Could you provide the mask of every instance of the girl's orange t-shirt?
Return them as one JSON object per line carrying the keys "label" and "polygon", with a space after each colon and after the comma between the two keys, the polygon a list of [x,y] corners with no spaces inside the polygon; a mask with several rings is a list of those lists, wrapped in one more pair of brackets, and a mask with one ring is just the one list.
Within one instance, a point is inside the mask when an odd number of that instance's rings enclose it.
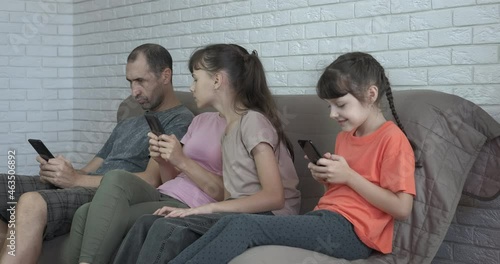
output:
{"label": "girl's orange t-shirt", "polygon": [[[339,133],[336,140],[335,153],[345,158],[351,168],[371,182],[395,193],[402,192],[415,195],[415,182],[414,178],[415,162],[414,154],[410,144],[404,133],[392,121],[388,121],[375,131],[367,136],[359,137],[354,136],[354,131]],[[356,234],[367,246],[383,253],[392,253],[392,245],[394,225],[394,218],[390,215],[373,206],[348,186],[339,184],[328,184],[327,190],[314,210],[328,210],[336,212],[342,215],[353,224]]]}

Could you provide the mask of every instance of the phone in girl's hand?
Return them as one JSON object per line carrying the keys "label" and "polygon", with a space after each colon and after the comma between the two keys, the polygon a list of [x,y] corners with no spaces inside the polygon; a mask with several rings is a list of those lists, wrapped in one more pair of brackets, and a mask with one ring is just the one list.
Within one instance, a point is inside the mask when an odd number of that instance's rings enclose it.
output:
{"label": "phone in girl's hand", "polygon": [[315,146],[313,144],[311,140],[298,140],[299,145],[300,145],[310,162],[317,164],[318,160],[322,157],[321,156],[319,152]]}

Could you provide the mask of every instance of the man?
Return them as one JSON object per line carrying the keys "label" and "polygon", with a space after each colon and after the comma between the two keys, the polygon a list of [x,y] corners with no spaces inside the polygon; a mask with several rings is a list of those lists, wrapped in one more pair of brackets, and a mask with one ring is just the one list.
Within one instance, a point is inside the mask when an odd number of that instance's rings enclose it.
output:
{"label": "man", "polygon": [[[122,169],[135,173],[148,182],[152,180],[144,171],[149,161],[148,140],[147,133],[149,129],[144,116],[126,119],[118,124],[105,144],[92,160],[80,170],[74,169],[70,161],[61,156],[46,161],[38,155],[37,160],[40,164],[40,176],[29,177],[16,175],[16,198],[19,198],[15,210],[15,227],[7,224],[11,216],[8,203],[7,174],[0,175],[0,220],[0,230],[5,238],[0,259],[0,263],[36,263],[42,247],[42,240],[48,240],[69,232],[74,213],[82,205],[91,201],[103,175],[108,171],[115,169]],[[126,68],[126,77],[130,84],[132,94],[143,109],[153,112],[159,119],[167,134],[174,134],[179,139],[184,135],[194,115],[175,97],[172,84],[172,59],[168,51],[160,45],[152,44],[144,44],[134,49],[128,56]],[[8,245],[12,243],[11,234],[15,234],[15,251]]]}

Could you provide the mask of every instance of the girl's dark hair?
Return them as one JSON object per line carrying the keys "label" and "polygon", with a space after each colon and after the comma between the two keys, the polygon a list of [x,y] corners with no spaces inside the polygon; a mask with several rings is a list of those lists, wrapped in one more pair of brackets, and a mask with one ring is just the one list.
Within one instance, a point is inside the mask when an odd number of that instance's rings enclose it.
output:
{"label": "girl's dark hair", "polygon": [[[287,147],[292,157],[294,156],[293,147],[284,132],[281,120],[274,100],[267,84],[263,66],[255,50],[250,55],[245,48],[235,44],[214,44],[195,51],[192,55],[189,61],[189,69],[192,74],[194,70],[204,70],[212,74],[222,70],[226,72],[229,77],[230,83],[235,93],[235,109],[238,111],[244,111],[250,109],[261,113],[267,117],[276,130],[278,135],[279,143],[283,141]],[[241,103],[245,109],[237,109],[237,103]]]}
{"label": "girl's dark hair", "polygon": [[[379,104],[384,93],[386,95],[392,114],[397,124],[406,136],[406,133],[397,113],[395,108],[392,91],[384,69],[378,61],[369,54],[360,52],[345,53],[339,57],[329,65],[321,76],[317,84],[317,95],[322,99],[332,99],[341,97],[349,93],[364,104],[368,98],[365,98],[366,92],[371,85],[378,86],[378,97],[374,103]],[[415,144],[410,140],[413,149],[416,149]]]}
{"label": "girl's dark hair", "polygon": [[160,76],[163,71],[167,68],[173,69],[173,65],[172,58],[170,54],[167,49],[162,46],[157,44],[147,43],[148,44],[143,44],[135,48],[129,55],[126,62],[134,62],[140,54],[143,54],[147,62],[151,72],[153,72],[157,77]]}

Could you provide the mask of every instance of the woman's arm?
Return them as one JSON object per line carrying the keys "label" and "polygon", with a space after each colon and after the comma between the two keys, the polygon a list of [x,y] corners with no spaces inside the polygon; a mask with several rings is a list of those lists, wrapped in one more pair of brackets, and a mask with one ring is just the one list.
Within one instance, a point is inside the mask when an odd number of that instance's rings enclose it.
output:
{"label": "woman's arm", "polygon": [[180,143],[174,135],[161,135],[158,144],[159,148],[158,151],[161,155],[161,159],[171,165],[173,169],[177,169],[177,173],[184,172],[198,187],[215,200],[220,201],[224,199],[224,189],[221,175],[218,175],[207,170],[201,166],[196,162],[185,155],[183,151]]}
{"label": "woman's arm", "polygon": [[158,187],[163,183],[176,177],[180,173],[177,169],[167,161],[161,158],[161,154],[159,151],[159,138],[153,133],[149,132],[148,135],[149,139],[149,143],[150,159],[146,168],[144,172],[133,173],[144,180],[154,187]]}
{"label": "woman's arm", "polygon": [[186,157],[186,158],[183,162],[177,166],[183,172],[204,192],[217,201],[222,201],[224,198],[224,188],[223,183],[222,176],[211,172],[205,169],[192,159]]}
{"label": "woman's arm", "polygon": [[270,145],[266,143],[260,143],[250,151],[254,158],[256,164],[257,172],[262,188],[259,192],[249,196],[231,200],[208,204],[195,208],[183,209],[168,207],[164,207],[158,210],[155,214],[164,214],[169,212],[168,217],[182,217],[195,214],[203,214],[219,212],[229,212],[254,213],[278,210],[284,207],[285,201],[283,187],[277,161],[275,157],[275,153]]}
{"label": "woman's arm", "polygon": [[150,158],[147,166],[145,171],[136,173],[133,173],[147,182],[152,186],[156,188],[165,182],[169,180],[174,178],[178,173],[176,169],[166,161],[162,160],[164,164],[160,165],[154,158]]}

